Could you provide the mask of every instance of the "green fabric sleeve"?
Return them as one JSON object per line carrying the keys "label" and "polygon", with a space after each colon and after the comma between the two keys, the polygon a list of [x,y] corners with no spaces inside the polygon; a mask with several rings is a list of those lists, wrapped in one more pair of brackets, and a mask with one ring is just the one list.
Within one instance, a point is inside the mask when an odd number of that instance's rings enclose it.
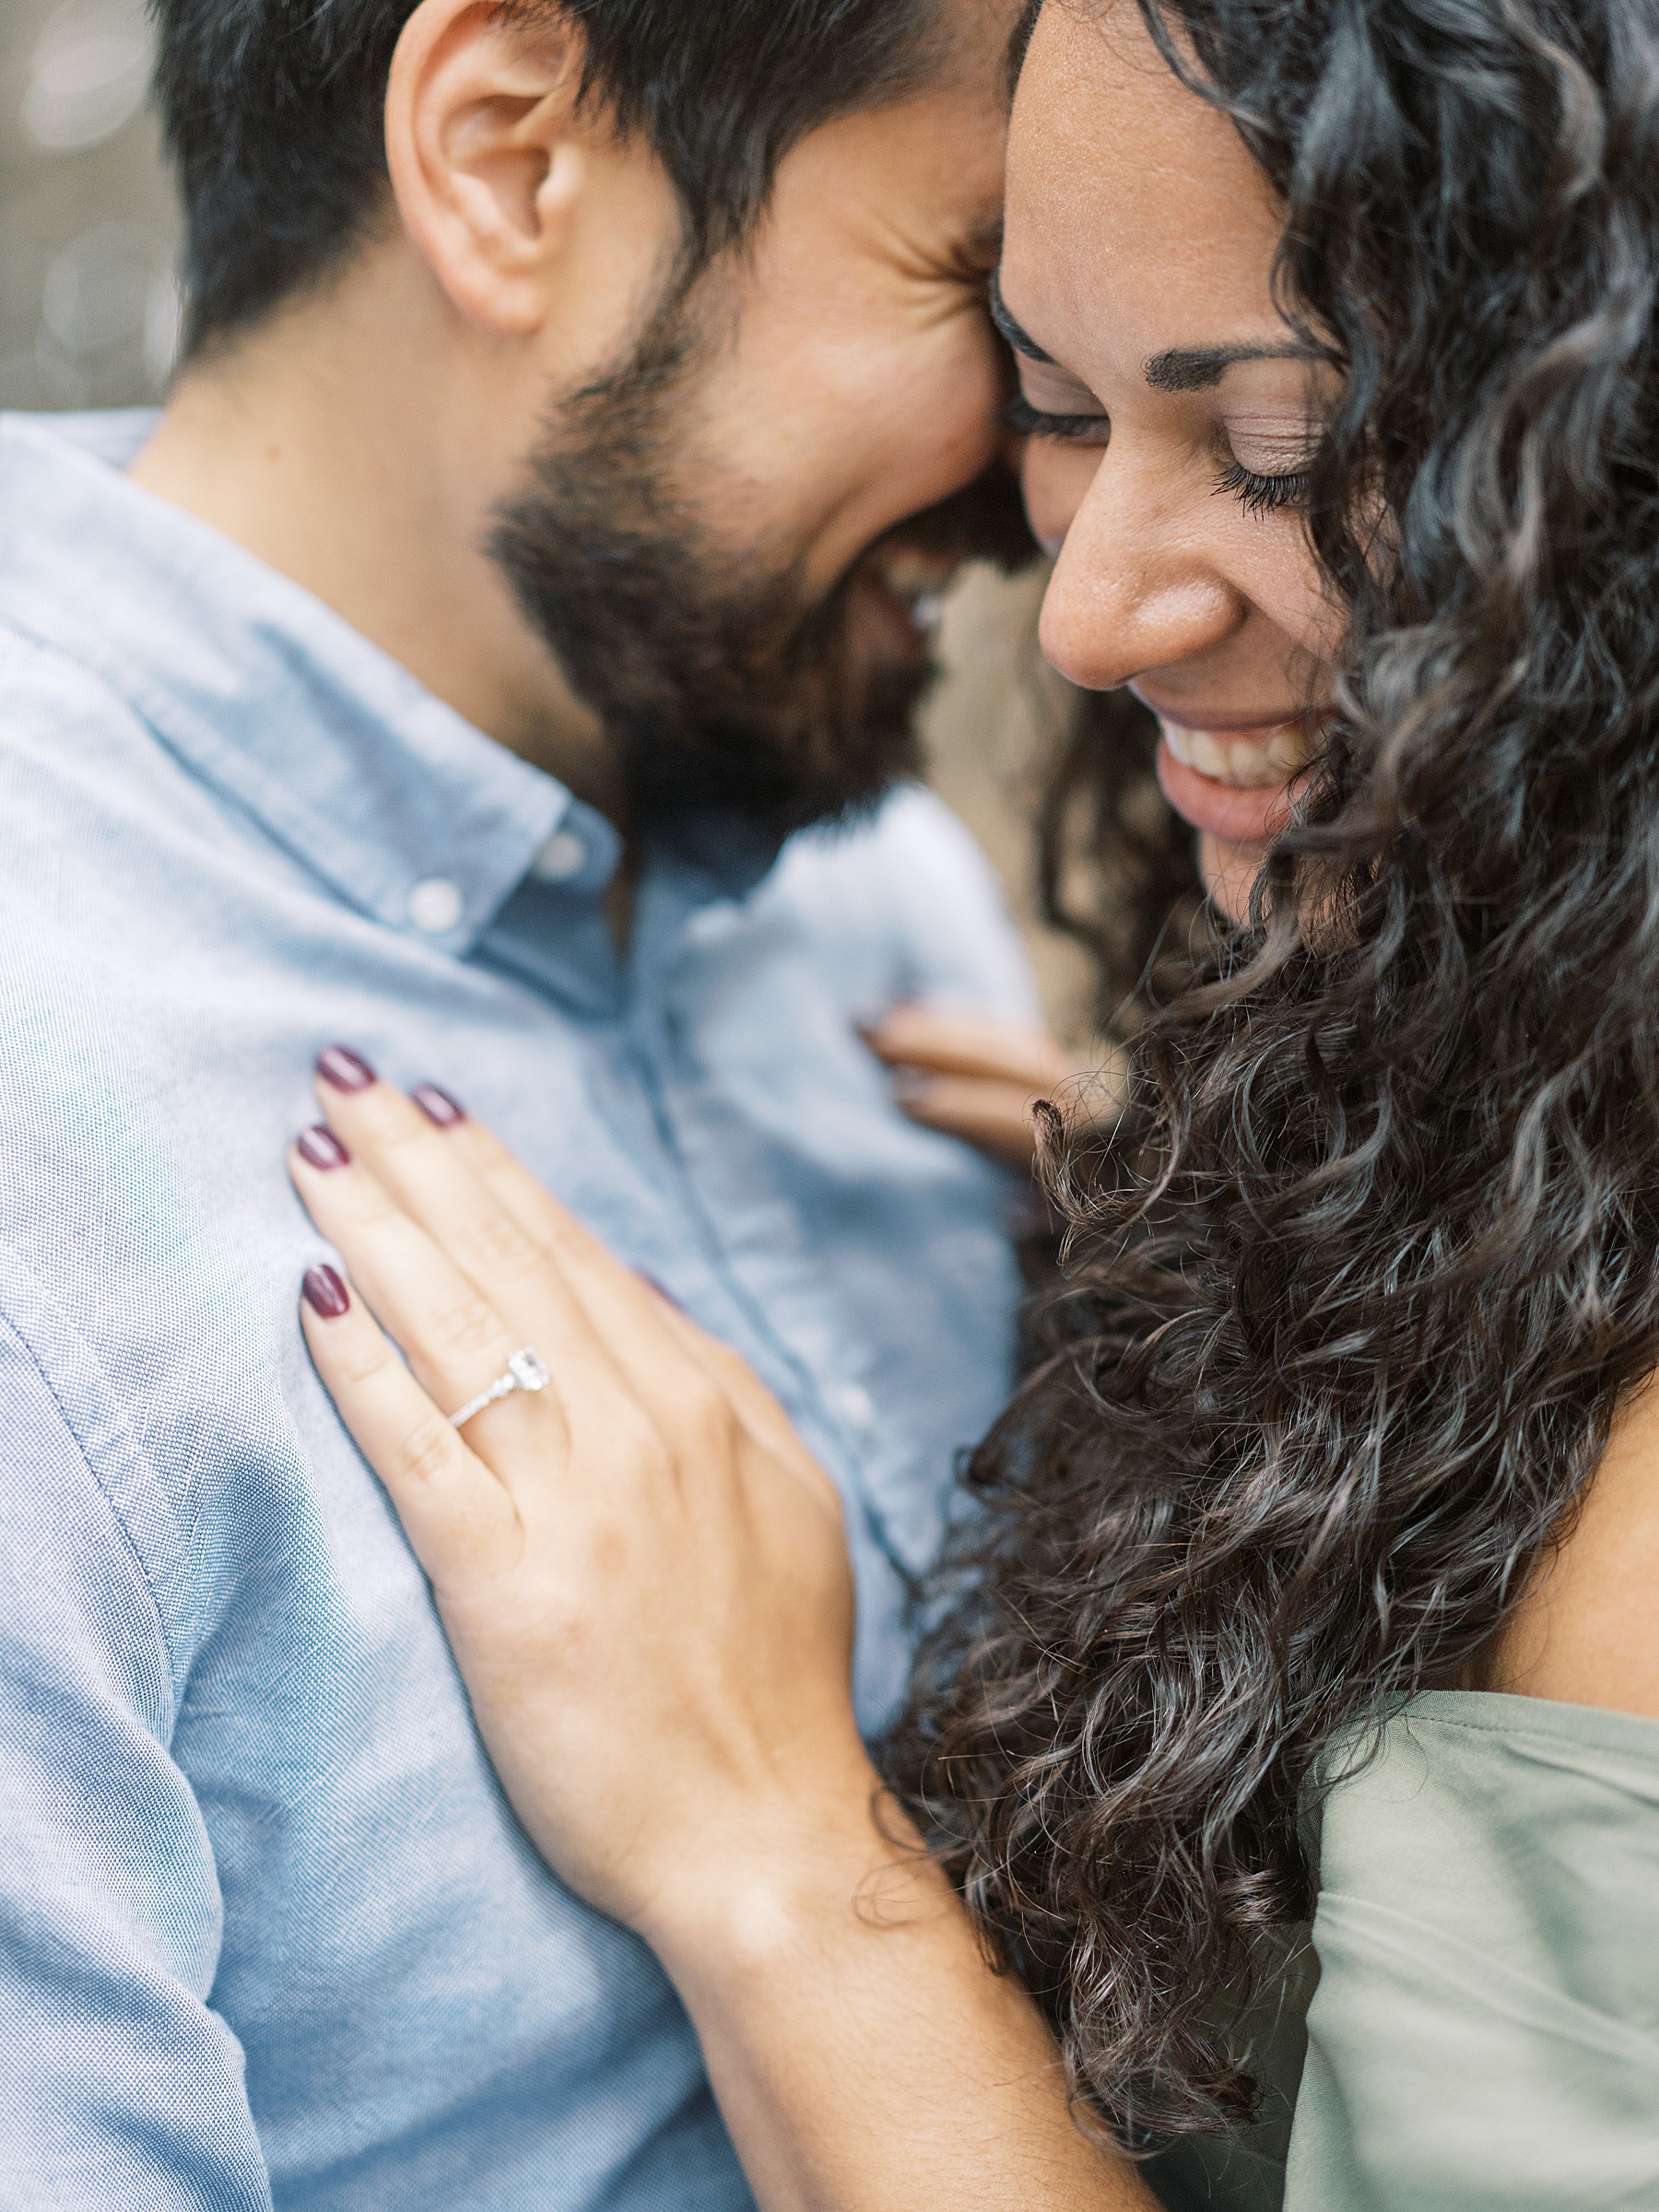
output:
{"label": "green fabric sleeve", "polygon": [[1285,2212],[1619,2212],[1659,2207],[1659,1723],[1621,1714],[1485,1693],[1435,1693],[1420,1698],[1383,1730],[1375,1756],[1335,1783],[1320,1813],[1320,1896],[1312,1932],[1320,1978],[1307,2015],[1307,2050],[1289,2145]]}

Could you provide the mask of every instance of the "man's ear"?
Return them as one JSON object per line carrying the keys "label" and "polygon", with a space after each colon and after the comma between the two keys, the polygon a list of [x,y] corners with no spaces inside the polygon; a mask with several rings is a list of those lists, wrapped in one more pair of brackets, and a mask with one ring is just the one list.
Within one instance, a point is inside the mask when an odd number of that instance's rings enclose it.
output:
{"label": "man's ear", "polygon": [[594,163],[611,137],[602,100],[577,107],[584,49],[580,32],[561,9],[538,10],[533,24],[507,20],[492,0],[422,0],[408,19],[394,54],[385,109],[386,152],[393,191],[403,222],[456,309],[474,324],[505,336],[532,335],[547,322]]}

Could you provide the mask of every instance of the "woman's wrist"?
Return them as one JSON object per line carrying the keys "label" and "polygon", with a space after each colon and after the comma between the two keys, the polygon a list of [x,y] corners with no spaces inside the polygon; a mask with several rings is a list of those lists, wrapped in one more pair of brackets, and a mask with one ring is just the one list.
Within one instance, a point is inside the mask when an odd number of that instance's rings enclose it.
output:
{"label": "woman's wrist", "polygon": [[867,1929],[956,1907],[948,1886],[866,1758],[848,1761],[832,1785],[765,1804],[752,1800],[742,1808],[740,1826],[705,1837],[655,1888],[651,1907],[635,1923],[688,2002],[773,1971],[802,1954]]}
{"label": "woman's wrist", "polygon": [[1053,2212],[1152,2212],[1145,2188],[1073,2125],[1065,2062],[1021,1984],[994,1967],[962,1903],[867,1764],[827,1799],[796,1797],[777,1806],[775,1825],[753,1830],[744,1849],[717,1853],[698,1879],[678,1888],[646,1929],[695,2024],[718,2102],[759,2202],[782,2212],[833,2205],[844,2212],[876,2212],[898,2203],[930,2208],[1017,2204]]}

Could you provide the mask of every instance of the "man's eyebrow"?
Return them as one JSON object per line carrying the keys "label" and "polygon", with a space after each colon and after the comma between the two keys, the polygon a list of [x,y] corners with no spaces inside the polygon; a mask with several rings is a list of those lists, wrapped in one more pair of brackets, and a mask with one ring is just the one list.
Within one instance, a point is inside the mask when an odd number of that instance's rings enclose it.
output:
{"label": "man's eyebrow", "polygon": [[1173,349],[1158,354],[1145,363],[1143,373],[1147,383],[1158,390],[1174,394],[1210,390],[1218,384],[1228,369],[1240,362],[1283,359],[1312,361],[1320,358],[1311,349],[1303,347],[1237,346],[1194,349]]}
{"label": "man's eyebrow", "polygon": [[1053,365],[1053,359],[1032,339],[1010,314],[1002,298],[998,272],[994,270],[990,276],[988,291],[990,314],[996,328],[1014,351],[1040,363]]}

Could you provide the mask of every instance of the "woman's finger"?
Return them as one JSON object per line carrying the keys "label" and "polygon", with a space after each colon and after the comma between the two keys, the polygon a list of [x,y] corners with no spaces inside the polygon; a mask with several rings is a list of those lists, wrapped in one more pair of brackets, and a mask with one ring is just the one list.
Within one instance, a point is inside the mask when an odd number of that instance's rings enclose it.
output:
{"label": "woman's finger", "polygon": [[578,1421],[585,1385],[601,1371],[626,1389],[669,1435],[683,1423],[693,1381],[713,1382],[753,1439],[835,1505],[833,1487],[802,1442],[786,1413],[739,1355],[707,1334],[616,1256],[518,1162],[507,1147],[447,1093],[424,1085],[410,1098],[355,1069],[353,1088],[320,1091],[333,1124],[359,1162],[529,1341],[558,1345],[567,1412]]}
{"label": "woman's finger", "polygon": [[558,1259],[597,1334],[611,1348],[622,1375],[644,1400],[668,1419],[680,1386],[665,1346],[672,1343],[719,1385],[751,1437],[822,1495],[839,1516],[841,1508],[834,1486],[803,1442],[785,1410],[740,1354],[695,1323],[664,1291],[624,1264],[535,1179],[487,1125],[464,1112],[444,1095],[455,1117],[443,1124],[443,1141],[465,1155],[480,1183],[492,1190],[503,1208]]}
{"label": "woman's finger", "polygon": [[[525,1340],[418,1224],[402,1211],[369,1170],[352,1160],[331,1132],[308,1132],[289,1152],[292,1179],[318,1230],[341,1252],[352,1279],[373,1312],[402,1350],[418,1383],[444,1416],[452,1414],[500,1379]],[[523,1430],[531,1418],[547,1443],[560,1453],[566,1440],[559,1382],[549,1388],[508,1395],[469,1422],[468,1443],[494,1465],[501,1464],[495,1447]],[[581,1352],[580,1339],[559,1338],[534,1346],[556,1379]]]}
{"label": "woman's finger", "polygon": [[371,1078],[345,1090],[324,1078],[317,1092],[336,1135],[403,1212],[424,1230],[449,1259],[520,1332],[550,1334],[582,1375],[604,1364],[603,1341],[594,1335],[587,1315],[545,1240],[478,1174],[465,1147],[452,1141],[445,1129],[461,1125],[464,1112],[446,1094],[421,1087],[429,1102],[424,1109],[392,1085]]}
{"label": "woman's finger", "polygon": [[986,1016],[915,1005],[900,1005],[862,1030],[869,1048],[888,1065],[926,1069],[957,1076],[997,1079],[1025,1087],[1031,1097],[1047,1095],[1078,1073],[1068,1056],[1044,1030],[1001,1021]]}
{"label": "woman's finger", "polygon": [[1037,1153],[1035,1100],[1030,1088],[996,1078],[920,1073],[905,1070],[895,1083],[895,1094],[901,1110],[917,1123],[962,1140],[1017,1165],[1033,1166]]}
{"label": "woman's finger", "polygon": [[404,1210],[526,1339],[539,1343],[544,1336],[559,1347],[571,1418],[584,1394],[610,1395],[619,1382],[652,1414],[669,1423],[683,1405],[688,1371],[684,1348],[644,1286],[448,1097],[425,1085],[415,1095],[423,1107],[387,1084],[371,1079],[345,1093],[319,1088],[333,1128]]}
{"label": "woman's finger", "polygon": [[626,1265],[517,1159],[488,1125],[469,1115],[449,1132],[449,1138],[502,1205],[528,1232],[580,1276],[587,1289],[603,1285],[610,1294],[624,1301],[629,1312],[657,1311],[657,1305],[634,1270]]}
{"label": "woman's finger", "polygon": [[303,1331],[315,1365],[348,1430],[386,1487],[418,1558],[440,1591],[488,1580],[512,1566],[517,1556],[520,1520],[510,1494],[484,1462],[473,1453],[400,1359],[363,1302],[333,1267],[317,1267],[305,1277],[300,1310]]}
{"label": "woman's finger", "polygon": [[794,1469],[841,1511],[834,1486],[806,1447],[785,1410],[742,1355],[694,1322],[666,1293],[623,1263],[528,1171],[488,1125],[458,1111],[443,1138],[465,1154],[479,1182],[494,1192],[503,1208],[556,1257],[578,1292],[594,1329],[615,1350],[623,1371],[636,1386],[656,1396],[665,1385],[664,1337],[672,1338],[724,1391],[754,1440]]}
{"label": "woman's finger", "polygon": [[798,1448],[789,1419],[740,1356],[690,1321],[658,1287],[649,1283],[618,1257],[528,1171],[488,1125],[469,1116],[447,1129],[442,1140],[465,1156],[476,1176],[523,1230],[555,1258],[596,1334],[608,1347],[630,1385],[650,1403],[657,1399],[678,1357],[696,1354],[698,1364],[729,1384],[734,1400],[759,1408],[763,1400]]}

